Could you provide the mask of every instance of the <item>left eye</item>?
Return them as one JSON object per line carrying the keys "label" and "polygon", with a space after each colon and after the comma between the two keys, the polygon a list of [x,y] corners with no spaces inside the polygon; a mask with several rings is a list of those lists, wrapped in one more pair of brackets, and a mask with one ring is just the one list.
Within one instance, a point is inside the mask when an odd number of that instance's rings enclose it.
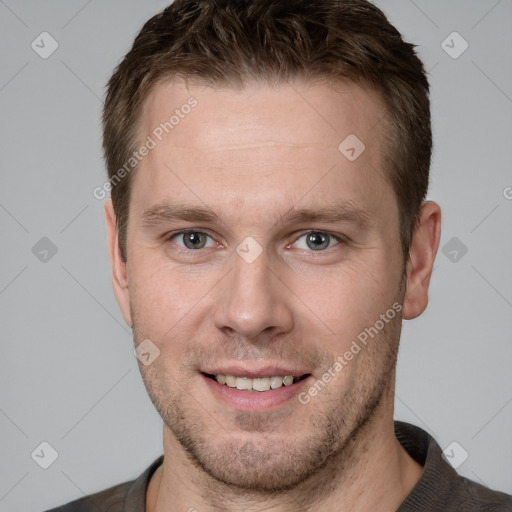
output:
{"label": "left eye", "polygon": [[293,245],[300,249],[310,249],[314,251],[319,251],[327,249],[339,243],[339,239],[333,235],[325,232],[319,231],[313,231],[304,235],[297,240]]}
{"label": "left eye", "polygon": [[[175,234],[170,238],[179,246],[190,250],[207,248],[214,246],[214,242],[209,235],[203,232],[199,231],[188,231]],[[210,239],[210,242],[207,240]]]}

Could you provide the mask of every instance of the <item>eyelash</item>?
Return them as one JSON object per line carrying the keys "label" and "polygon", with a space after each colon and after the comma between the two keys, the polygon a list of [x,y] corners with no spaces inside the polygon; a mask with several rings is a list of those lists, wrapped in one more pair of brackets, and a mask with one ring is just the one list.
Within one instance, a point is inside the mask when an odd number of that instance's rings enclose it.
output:
{"label": "eyelash", "polygon": [[[296,244],[298,240],[307,235],[313,233],[318,233],[323,234],[335,239],[338,243],[334,246],[341,244],[348,244],[349,240],[347,236],[332,233],[327,231],[319,230],[310,230],[305,232],[297,238],[293,244],[286,245],[288,246]],[[184,235],[190,233],[200,233],[204,234],[211,239],[214,240],[207,232],[201,230],[193,229],[186,229],[170,234],[166,239],[167,241],[171,241],[180,235]],[[178,246],[179,250],[183,252],[190,253],[197,253],[201,251],[201,249],[189,249],[185,247]],[[312,250],[308,250],[307,252],[315,253],[316,252],[320,253],[325,252],[333,248],[328,246],[328,248],[321,250],[316,251]]]}

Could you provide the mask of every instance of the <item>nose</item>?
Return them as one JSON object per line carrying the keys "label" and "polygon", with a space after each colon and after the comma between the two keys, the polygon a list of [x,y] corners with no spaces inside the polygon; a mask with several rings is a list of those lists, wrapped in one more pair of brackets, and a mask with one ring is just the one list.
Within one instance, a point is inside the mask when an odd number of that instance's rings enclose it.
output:
{"label": "nose", "polygon": [[233,254],[232,268],[223,281],[214,315],[214,322],[216,327],[228,335],[254,340],[261,337],[272,338],[280,334],[291,331],[293,326],[293,316],[291,306],[292,294],[284,283],[277,267],[278,263],[273,262],[272,267],[264,251],[255,261],[248,262],[236,253]]}

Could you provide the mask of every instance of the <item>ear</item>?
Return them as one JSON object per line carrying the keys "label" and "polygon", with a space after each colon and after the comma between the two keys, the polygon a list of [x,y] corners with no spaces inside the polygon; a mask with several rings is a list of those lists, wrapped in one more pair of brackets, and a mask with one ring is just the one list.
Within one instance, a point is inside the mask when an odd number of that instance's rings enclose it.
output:
{"label": "ear", "polygon": [[435,257],[438,249],[441,231],[441,210],[438,204],[432,201],[427,201],[422,205],[418,224],[414,232],[408,259],[406,266],[407,282],[403,306],[403,319],[412,319],[421,315],[428,305],[428,290]]}
{"label": "ear", "polygon": [[126,267],[126,263],[123,261],[119,244],[116,218],[111,199],[107,199],[105,206],[105,213],[107,232],[107,241],[112,271],[112,278],[114,293],[124,318],[127,324],[132,328],[132,322],[130,310],[129,290]]}

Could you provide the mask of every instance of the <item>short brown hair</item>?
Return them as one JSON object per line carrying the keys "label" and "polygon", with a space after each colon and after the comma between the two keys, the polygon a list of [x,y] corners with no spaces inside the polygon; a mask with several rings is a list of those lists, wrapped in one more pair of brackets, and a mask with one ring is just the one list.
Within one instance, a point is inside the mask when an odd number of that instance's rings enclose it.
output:
{"label": "short brown hair", "polygon": [[116,69],[109,82],[103,113],[103,144],[122,254],[126,260],[126,233],[132,173],[120,180],[117,174],[137,148],[142,107],[155,84],[178,77],[206,83],[241,87],[250,80],[273,82],[282,82],[297,78],[309,80],[326,79],[330,81],[349,80],[361,86],[377,90],[385,102],[387,116],[383,121],[386,141],[385,171],[397,198],[400,216],[400,233],[405,265],[421,205],[427,193],[432,145],[430,118],[429,85],[423,65],[415,51],[415,46],[404,41],[400,34],[377,7],[365,0],[175,0],[169,7],[146,22],[130,50]]}

